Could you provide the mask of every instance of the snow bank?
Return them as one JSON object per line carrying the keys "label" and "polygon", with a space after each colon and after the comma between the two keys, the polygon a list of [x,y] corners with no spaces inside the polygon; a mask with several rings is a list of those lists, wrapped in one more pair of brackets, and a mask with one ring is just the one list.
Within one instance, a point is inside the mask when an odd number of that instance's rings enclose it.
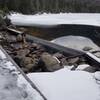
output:
{"label": "snow bank", "polygon": [[12,15],[8,17],[11,19],[11,20],[13,24],[23,26],[29,26],[44,25],[50,25],[48,26],[63,24],[78,24],[87,25],[100,26],[100,14],[98,13],[93,14],[95,13],[68,13],[52,14],[45,14],[45,13],[40,15],[38,14],[34,15],[30,15],[14,14],[10,14]]}
{"label": "snow bank", "polygon": [[83,50],[84,47],[89,47],[93,49],[90,51],[100,50],[100,49],[93,41],[88,38],[80,36],[63,36],[65,37],[61,37],[53,40],[51,41],[53,42],[60,45],[71,48],[79,50]]}
{"label": "snow bank", "polygon": [[39,88],[42,92],[47,98],[49,100],[68,100],[66,99],[71,100],[99,100],[100,98],[100,90],[98,85],[97,85],[95,80],[91,74],[87,72],[81,71],[70,71],[65,68],[63,69],[62,69],[58,71],[50,73],[32,73],[28,74],[28,76]]}

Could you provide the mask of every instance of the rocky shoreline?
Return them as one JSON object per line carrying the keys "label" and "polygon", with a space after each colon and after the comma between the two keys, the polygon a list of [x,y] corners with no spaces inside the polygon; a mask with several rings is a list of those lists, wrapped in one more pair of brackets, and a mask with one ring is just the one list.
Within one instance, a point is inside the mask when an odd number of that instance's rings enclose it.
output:
{"label": "rocky shoreline", "polygon": [[[49,50],[44,46],[38,43],[32,42],[26,40],[26,34],[25,32],[21,34],[17,35],[12,34],[6,31],[1,31],[0,34],[1,40],[0,38],[0,43],[1,43],[3,47],[7,52],[15,61],[21,68],[25,73],[34,72],[51,72],[64,68],[66,66],[73,66],[73,67],[69,69],[72,70],[76,70],[77,68],[79,69],[78,66],[83,64],[87,64],[88,65],[88,64],[84,57],[80,56],[81,57],[68,57],[62,53],[60,52],[55,52],[51,50]],[[90,68],[80,69],[80,70],[84,70],[90,72],[94,72],[98,69],[93,68],[90,66],[87,66]]]}

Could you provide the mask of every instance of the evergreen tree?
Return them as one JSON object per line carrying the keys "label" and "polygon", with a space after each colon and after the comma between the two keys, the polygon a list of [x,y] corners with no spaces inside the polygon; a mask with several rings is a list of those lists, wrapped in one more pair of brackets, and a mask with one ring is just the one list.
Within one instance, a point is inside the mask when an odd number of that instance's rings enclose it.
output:
{"label": "evergreen tree", "polygon": [[24,14],[29,14],[41,12],[50,12],[54,13],[65,12],[100,12],[100,0],[0,0],[0,9],[4,10],[5,12],[12,11],[16,12],[20,12]]}

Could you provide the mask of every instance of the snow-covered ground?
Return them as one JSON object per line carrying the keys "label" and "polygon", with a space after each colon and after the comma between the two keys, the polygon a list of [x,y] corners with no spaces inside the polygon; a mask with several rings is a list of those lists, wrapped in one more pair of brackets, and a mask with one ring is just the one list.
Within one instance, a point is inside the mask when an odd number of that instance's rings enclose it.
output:
{"label": "snow-covered ground", "polygon": [[[66,99],[71,100],[99,100],[100,98],[100,84],[97,84],[95,78],[94,80],[94,76],[97,76],[96,77],[100,79],[100,72],[95,74],[95,75],[93,74],[93,75],[87,72],[81,71],[71,71],[66,68],[65,68],[63,69],[62,69],[58,71],[50,73],[32,73],[28,74],[28,76],[32,81],[36,83],[36,84],[42,92],[47,98],[49,100],[68,100]],[[22,79],[20,76],[22,82],[25,83]],[[20,82],[20,79],[19,80]]]}
{"label": "snow-covered ground", "polygon": [[42,25],[49,26],[63,24],[78,24],[87,25],[100,26],[100,14],[98,13],[68,13],[52,14],[45,14],[45,13],[40,15],[38,14],[34,15],[30,15],[14,14],[10,14],[12,15],[8,17],[11,19],[11,20],[13,24],[23,26],[33,26]]}

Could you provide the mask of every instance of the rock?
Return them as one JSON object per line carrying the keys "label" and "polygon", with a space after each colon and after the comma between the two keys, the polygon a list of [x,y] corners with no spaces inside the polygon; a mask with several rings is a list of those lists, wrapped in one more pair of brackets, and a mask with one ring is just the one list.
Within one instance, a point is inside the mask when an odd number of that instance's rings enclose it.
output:
{"label": "rock", "polygon": [[32,59],[31,57],[24,57],[20,63],[20,64],[23,68],[27,69],[28,72],[32,71],[37,64],[38,63],[38,59],[34,59],[36,58]]}
{"label": "rock", "polygon": [[93,49],[94,48],[88,47],[84,47],[83,50],[85,51],[89,51]]}
{"label": "rock", "polygon": [[4,19],[4,20],[7,26],[11,25],[11,21],[6,15]]}
{"label": "rock", "polygon": [[21,34],[17,35],[16,40],[18,41],[16,42],[21,42],[23,39]]}
{"label": "rock", "polygon": [[83,71],[87,71],[88,72],[93,73],[97,70],[96,69],[90,66],[85,68],[84,67]]}
{"label": "rock", "polygon": [[0,30],[2,26],[6,26],[6,24],[4,20],[3,14],[0,13]]}
{"label": "rock", "polygon": [[19,55],[23,57],[24,55],[24,57],[29,54],[30,50],[29,52],[29,49],[25,48],[26,49],[22,49],[17,51],[17,55]]}
{"label": "rock", "polygon": [[32,59],[38,58],[36,54],[33,54],[31,55]]}
{"label": "rock", "polygon": [[21,69],[25,72],[23,73],[28,73],[30,71],[26,68],[22,67]]}
{"label": "rock", "polygon": [[22,43],[13,43],[9,45],[11,45],[11,46],[14,50],[18,50],[23,48]]}
{"label": "rock", "polygon": [[100,52],[96,52],[94,55],[99,58],[100,58]]}
{"label": "rock", "polygon": [[79,62],[79,57],[75,57],[77,58],[71,58],[67,60],[69,65],[70,63],[71,65],[76,63]]}
{"label": "rock", "polygon": [[24,57],[18,55],[16,56],[12,56],[12,57],[16,63],[20,66],[20,63],[23,58]]}
{"label": "rock", "polygon": [[23,71],[24,71],[27,72],[25,71],[30,72],[28,71],[32,70],[33,65],[32,62],[32,58],[28,57],[24,57],[21,61],[20,64],[22,67]]}
{"label": "rock", "polygon": [[41,45],[36,43],[32,43],[30,47],[36,49],[36,50],[45,51],[45,48]]}
{"label": "rock", "polygon": [[36,43],[32,43],[32,47],[37,47],[38,44]]}
{"label": "rock", "polygon": [[17,62],[15,63],[18,63],[18,65],[23,65],[21,63],[22,61],[26,56],[29,52],[29,50],[27,49],[22,49],[20,50],[19,50],[14,53],[16,53],[16,57],[15,55],[12,55],[13,59]]}
{"label": "rock", "polygon": [[5,36],[6,41],[9,43],[16,42],[16,37],[12,35],[10,37],[7,33]]}
{"label": "rock", "polygon": [[86,71],[92,73],[93,73],[97,70],[95,68],[87,64],[83,64],[79,65],[76,69],[77,70]]}
{"label": "rock", "polygon": [[64,55],[58,52],[53,55],[53,56],[57,57],[59,59],[63,57]]}
{"label": "rock", "polygon": [[63,59],[60,59],[62,65],[68,65],[68,60],[67,62],[66,58],[61,58]]}
{"label": "rock", "polygon": [[45,52],[45,54],[44,52],[41,56],[42,61],[45,63],[45,66],[47,70],[53,72],[51,71],[55,71],[58,70],[62,68],[62,66],[60,66],[60,65],[57,59],[56,59],[51,55]]}
{"label": "rock", "polygon": [[29,64],[33,62],[33,59],[30,57],[24,57],[22,60],[22,65],[24,65],[24,66]]}

